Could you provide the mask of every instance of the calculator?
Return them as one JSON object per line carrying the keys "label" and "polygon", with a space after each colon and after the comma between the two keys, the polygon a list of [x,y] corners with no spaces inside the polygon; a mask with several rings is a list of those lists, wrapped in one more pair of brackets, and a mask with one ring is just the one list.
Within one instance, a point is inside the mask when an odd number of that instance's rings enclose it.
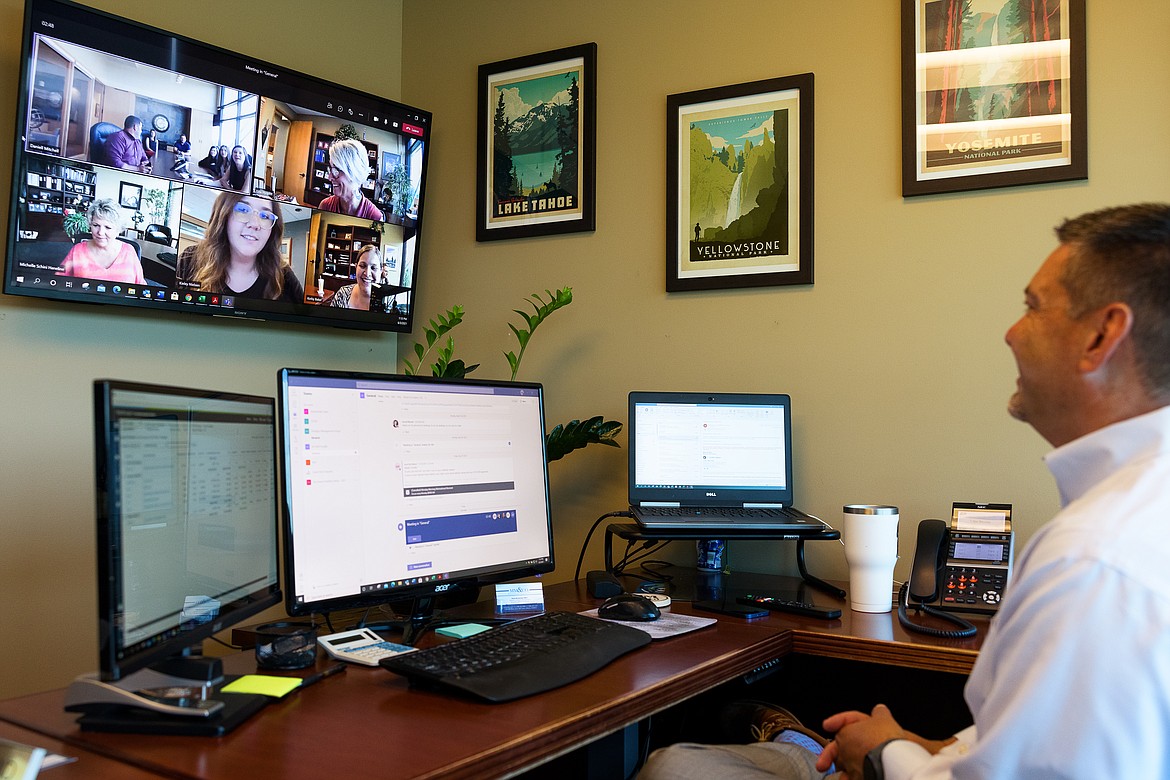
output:
{"label": "calculator", "polygon": [[386,641],[367,627],[318,637],[318,644],[333,658],[347,662],[370,666],[377,666],[382,658],[412,652],[418,648]]}

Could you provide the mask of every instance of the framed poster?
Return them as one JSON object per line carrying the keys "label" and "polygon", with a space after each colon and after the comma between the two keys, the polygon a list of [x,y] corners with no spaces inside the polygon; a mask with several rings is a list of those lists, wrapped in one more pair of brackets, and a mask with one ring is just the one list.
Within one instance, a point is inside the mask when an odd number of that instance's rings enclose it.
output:
{"label": "framed poster", "polygon": [[380,179],[385,180],[389,180],[400,161],[400,155],[386,151],[382,151],[381,156]]}
{"label": "framed poster", "polygon": [[806,284],[813,284],[813,73],[797,75],[667,96],[667,291]]}
{"label": "framed poster", "polygon": [[902,0],[902,34],[903,196],[908,196],[1087,178],[1085,1],[1075,0]]}
{"label": "framed poster", "polygon": [[477,161],[476,240],[484,241],[595,230],[595,165],[596,43],[590,43],[483,65],[479,67]]}
{"label": "framed poster", "polygon": [[137,210],[140,204],[143,190],[143,186],[126,182],[121,182],[119,192],[119,204],[125,208]]}

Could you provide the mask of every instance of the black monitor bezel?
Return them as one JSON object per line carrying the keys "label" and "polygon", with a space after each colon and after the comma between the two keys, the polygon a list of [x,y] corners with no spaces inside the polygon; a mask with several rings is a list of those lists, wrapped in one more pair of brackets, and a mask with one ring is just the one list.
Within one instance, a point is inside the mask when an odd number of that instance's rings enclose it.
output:
{"label": "black monitor bezel", "polygon": [[[546,574],[555,570],[555,549],[548,478],[543,386],[539,383],[466,379],[452,379],[413,375],[370,372],[304,369],[285,367],[277,372],[277,405],[280,416],[278,426],[281,501],[285,583],[285,611],[293,617],[349,609],[366,609],[388,605],[404,606],[434,597],[448,599],[455,603],[466,600],[483,586]],[[537,390],[539,400],[542,431],[542,451],[545,455],[544,488],[549,554],[547,562],[528,564],[517,562],[498,565],[507,570],[468,572],[445,580],[400,586],[395,589],[301,603],[297,601],[294,554],[296,537],[293,527],[294,516],[290,502],[292,474],[287,462],[291,456],[287,431],[289,422],[287,390],[290,374],[326,379],[351,379],[359,381],[385,381],[450,386],[511,387]]]}
{"label": "black monitor bezel", "polygon": [[[108,379],[94,380],[95,476],[99,672],[102,679],[115,681],[164,659],[185,653],[198,643],[223,630],[282,602],[283,598],[279,575],[280,545],[278,511],[273,513],[273,537],[277,568],[276,581],[243,598],[223,605],[219,618],[168,637],[158,638],[158,643],[127,657],[116,628],[121,622],[118,607],[121,585],[121,529],[116,510],[111,504],[110,476],[113,428],[110,402],[113,391],[171,394],[176,396],[246,402],[266,405],[272,413],[272,425],[277,426],[275,402],[271,397]],[[275,435],[273,441],[274,470],[278,470],[278,454]]]}
{"label": "black monitor bezel", "polygon": [[[409,333],[413,330],[421,270],[423,230],[433,115],[429,111],[231,50],[212,43],[153,26],[69,0],[26,0],[21,45],[20,79],[18,83],[9,206],[2,287],[4,294],[59,303],[81,303],[108,306],[116,310],[156,311],[250,321],[266,321],[350,330]],[[38,15],[51,12],[73,15],[79,20],[76,24],[111,25],[151,41],[160,36],[187,47],[195,47],[225,63],[223,70],[232,74],[249,73],[250,77],[238,76],[240,89],[254,83],[257,95],[273,97],[259,89],[267,78],[282,80],[279,89],[306,95],[305,85],[316,86],[313,96],[335,95],[351,107],[368,115],[376,111],[417,116],[424,146],[419,174],[418,209],[413,228],[414,253],[408,306],[396,321],[390,315],[304,303],[298,304],[237,297],[233,308],[166,300],[144,300],[131,297],[104,296],[16,284],[14,267],[21,192],[21,162],[24,155],[43,156],[26,149],[25,132],[31,94],[32,47]],[[138,60],[165,69],[167,65],[144,56]]]}

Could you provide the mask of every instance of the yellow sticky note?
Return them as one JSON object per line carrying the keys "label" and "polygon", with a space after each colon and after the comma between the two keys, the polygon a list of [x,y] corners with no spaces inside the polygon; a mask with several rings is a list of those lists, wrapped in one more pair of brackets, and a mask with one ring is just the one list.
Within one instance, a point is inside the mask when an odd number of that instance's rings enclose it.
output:
{"label": "yellow sticky note", "polygon": [[301,678],[291,677],[251,674],[253,675],[244,675],[222,687],[222,691],[229,693],[245,693],[260,694],[276,698],[280,698],[301,686]]}

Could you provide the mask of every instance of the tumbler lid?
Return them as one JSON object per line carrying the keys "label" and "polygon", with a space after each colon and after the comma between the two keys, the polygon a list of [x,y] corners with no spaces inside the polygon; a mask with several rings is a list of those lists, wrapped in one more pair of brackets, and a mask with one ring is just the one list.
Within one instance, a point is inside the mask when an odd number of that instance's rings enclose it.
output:
{"label": "tumbler lid", "polygon": [[886,505],[875,505],[853,504],[843,506],[843,512],[851,514],[878,515],[891,515],[900,513],[898,507]]}

